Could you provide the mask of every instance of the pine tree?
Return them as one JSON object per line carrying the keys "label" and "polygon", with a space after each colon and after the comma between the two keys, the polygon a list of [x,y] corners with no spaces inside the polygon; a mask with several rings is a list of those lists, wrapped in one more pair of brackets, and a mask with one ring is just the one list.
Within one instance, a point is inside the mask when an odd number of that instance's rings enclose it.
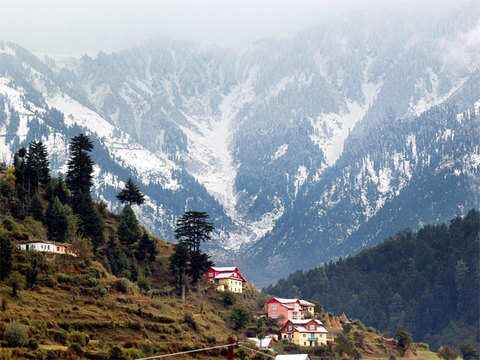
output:
{"label": "pine tree", "polygon": [[26,155],[26,174],[28,185],[28,190],[30,194],[38,193],[38,188],[40,184],[46,186],[50,180],[50,174],[48,157],[48,153],[46,148],[44,144],[40,141],[32,141],[29,146],[28,151]]}
{"label": "pine tree", "polygon": [[139,223],[131,207],[127,205],[124,208],[121,214],[120,221],[118,229],[118,237],[121,243],[128,245],[132,245],[138,241],[141,235],[141,231]]}
{"label": "pine tree", "polygon": [[1,234],[0,237],[0,280],[4,280],[8,278],[12,270],[13,252],[13,246],[11,241],[7,234]]}
{"label": "pine tree", "polygon": [[81,134],[71,139],[70,147],[71,157],[67,165],[68,169],[66,179],[66,183],[71,193],[72,197],[71,201],[74,212],[78,214],[80,219],[80,232],[91,239],[94,249],[97,249],[104,240],[103,230],[104,226],[103,220],[94,205],[92,200],[90,191],[93,184],[93,167],[94,163],[89,154],[93,149],[93,144],[89,138],[83,134]]}
{"label": "pine tree", "polygon": [[54,241],[63,242],[67,241],[68,233],[68,215],[64,207],[56,196],[52,201],[50,201],[47,209],[46,216],[46,222],[48,233],[49,238]]}
{"label": "pine tree", "polygon": [[123,205],[126,203],[130,206],[135,205],[141,205],[145,202],[144,196],[139,189],[139,188],[130,177],[125,184],[125,188],[121,190],[117,197]]}
{"label": "pine tree", "polygon": [[112,236],[108,243],[107,250],[107,256],[108,262],[110,266],[111,272],[116,276],[124,276],[130,267],[130,262],[122,248],[121,244]]}
{"label": "pine tree", "polygon": [[178,243],[175,248],[175,252],[171,255],[170,260],[170,270],[174,277],[177,290],[181,291],[182,301],[185,302],[186,289],[187,283],[187,277],[186,275],[189,262],[189,252],[187,248],[183,243]]}
{"label": "pine tree", "polygon": [[182,242],[187,245],[191,252],[199,252],[201,243],[211,239],[211,234],[214,229],[213,225],[208,221],[209,215],[205,212],[189,211],[177,220],[175,232],[175,237],[179,243]]}
{"label": "pine tree", "polygon": [[86,194],[90,194],[90,191],[93,184],[93,167],[94,163],[89,154],[93,149],[93,144],[89,138],[83,134],[81,134],[71,139],[70,148],[71,157],[68,162],[67,166],[68,168],[66,180],[67,185],[74,199],[81,197]]}
{"label": "pine tree", "polygon": [[190,254],[190,261],[188,269],[188,274],[191,278],[192,284],[196,285],[201,278],[213,264],[208,255],[199,251],[196,251]]}
{"label": "pine tree", "polygon": [[55,196],[59,199],[62,204],[67,204],[70,196],[69,191],[65,182],[63,178],[61,176],[59,177],[51,180],[48,186],[47,191],[47,196],[49,200],[54,198]]}
{"label": "pine tree", "polygon": [[79,228],[79,232],[83,235],[89,237],[95,250],[104,242],[104,222],[99,212],[93,203],[89,193],[84,195],[77,198],[77,202],[74,207],[75,208],[80,219]]}
{"label": "pine tree", "polygon": [[15,214],[18,218],[23,219],[27,214],[28,205],[29,201],[28,194],[28,189],[26,173],[26,160],[25,160],[27,152],[26,148],[20,148],[16,153],[14,157],[15,189],[17,197],[15,207]]}
{"label": "pine tree", "polygon": [[140,240],[138,244],[137,250],[135,254],[136,258],[140,261],[144,261],[147,260],[151,262],[155,260],[155,257],[157,253],[157,251],[154,240],[147,234],[149,233],[144,233]]}
{"label": "pine tree", "polygon": [[32,198],[30,205],[30,213],[35,220],[42,221],[44,220],[44,210],[43,205],[38,194],[35,193]]}

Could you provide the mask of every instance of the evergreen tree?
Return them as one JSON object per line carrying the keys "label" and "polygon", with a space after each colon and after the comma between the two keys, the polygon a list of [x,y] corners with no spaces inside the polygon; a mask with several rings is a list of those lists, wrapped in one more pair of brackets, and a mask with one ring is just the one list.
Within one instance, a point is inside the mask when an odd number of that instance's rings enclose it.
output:
{"label": "evergreen tree", "polygon": [[74,200],[89,194],[93,183],[93,167],[94,163],[89,154],[93,149],[93,144],[89,138],[83,134],[81,134],[72,138],[69,146],[71,155],[67,165],[68,168],[66,180],[67,185],[72,194]]}
{"label": "evergreen tree", "polygon": [[104,222],[99,212],[93,203],[89,193],[77,199],[77,203],[75,207],[78,215],[80,219],[79,228],[79,232],[83,235],[89,237],[95,250],[104,242]]}
{"label": "evergreen tree", "polygon": [[48,154],[45,145],[40,141],[32,141],[29,146],[28,151],[26,155],[26,175],[28,183],[28,190],[30,194],[38,193],[38,188],[40,184],[47,185],[50,180],[50,172],[49,167]]}
{"label": "evergreen tree", "polygon": [[70,196],[69,191],[65,182],[63,178],[61,176],[59,177],[51,180],[48,186],[47,191],[47,196],[49,200],[54,198],[55,196],[59,199],[62,204],[67,204]]}
{"label": "evergreen tree", "polygon": [[17,197],[15,204],[15,208],[14,215],[21,219],[23,219],[27,215],[28,203],[29,203],[27,187],[26,166],[26,160],[25,160],[27,152],[26,148],[20,148],[16,153],[14,157],[15,190]]}
{"label": "evergreen tree", "polygon": [[205,212],[189,211],[177,220],[175,232],[175,237],[177,241],[186,244],[191,252],[199,252],[201,243],[211,239],[211,234],[214,229],[213,225],[208,221],[209,215]]}
{"label": "evergreen tree", "polygon": [[170,270],[174,277],[177,290],[181,291],[182,300],[185,302],[185,298],[187,282],[187,270],[189,262],[189,252],[187,248],[184,243],[178,243],[175,248],[175,252],[171,255],[170,260]]}
{"label": "evergreen tree", "polygon": [[195,251],[190,254],[190,259],[188,271],[188,274],[190,277],[193,285],[196,285],[201,278],[213,264],[208,255],[199,251]]}
{"label": "evergreen tree", "polygon": [[35,193],[32,198],[30,205],[30,213],[34,219],[38,220],[39,221],[43,221],[44,219],[44,210],[43,205],[38,194],[36,193]]}
{"label": "evergreen tree", "polygon": [[121,243],[128,245],[132,245],[138,241],[141,235],[141,231],[140,226],[135,214],[132,209],[128,204],[124,208],[121,214],[120,221],[118,229],[118,237]]}
{"label": "evergreen tree", "polygon": [[104,240],[103,230],[104,226],[103,220],[94,205],[92,200],[90,191],[93,184],[93,167],[94,163],[89,154],[93,149],[93,144],[89,138],[82,133],[72,139],[70,145],[71,156],[67,164],[68,168],[66,180],[67,185],[72,195],[72,206],[74,211],[79,215],[80,221],[80,231],[86,236],[90,237],[95,250]]}
{"label": "evergreen tree", "polygon": [[46,216],[46,222],[48,233],[49,238],[54,241],[63,242],[67,241],[69,224],[68,221],[68,216],[67,211],[56,196],[52,201],[50,201],[47,209]]}
{"label": "evergreen tree", "polygon": [[107,259],[110,266],[111,272],[116,276],[122,276],[129,275],[128,271],[130,267],[130,262],[123,249],[121,245],[112,235],[108,243],[107,250]]}
{"label": "evergreen tree", "polygon": [[136,258],[140,261],[144,261],[147,260],[151,262],[155,260],[155,257],[157,253],[157,251],[154,240],[147,234],[149,233],[144,233],[140,240],[138,244],[137,250],[135,254]]}
{"label": "evergreen tree", "polygon": [[13,254],[13,245],[8,235],[6,234],[1,234],[0,237],[0,280],[4,280],[8,278],[12,270]]}
{"label": "evergreen tree", "polygon": [[125,184],[125,188],[121,190],[117,197],[122,204],[128,204],[129,206],[136,205],[141,205],[145,202],[144,196],[139,189],[139,188],[130,177]]}

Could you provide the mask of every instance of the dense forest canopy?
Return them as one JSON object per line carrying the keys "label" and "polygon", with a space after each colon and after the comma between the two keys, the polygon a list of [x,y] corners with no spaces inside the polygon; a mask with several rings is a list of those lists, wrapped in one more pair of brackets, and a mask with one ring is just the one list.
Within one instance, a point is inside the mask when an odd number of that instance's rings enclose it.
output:
{"label": "dense forest canopy", "polygon": [[393,334],[398,327],[405,327],[410,331],[416,340],[426,341],[435,346],[447,343],[458,345],[465,343],[479,343],[479,295],[480,213],[472,209],[464,218],[457,217],[448,224],[423,226],[418,232],[404,231],[376,247],[363,251],[357,255],[304,272],[297,272],[265,290],[267,293],[287,297],[299,296],[317,301],[329,311],[344,312],[370,325]]}

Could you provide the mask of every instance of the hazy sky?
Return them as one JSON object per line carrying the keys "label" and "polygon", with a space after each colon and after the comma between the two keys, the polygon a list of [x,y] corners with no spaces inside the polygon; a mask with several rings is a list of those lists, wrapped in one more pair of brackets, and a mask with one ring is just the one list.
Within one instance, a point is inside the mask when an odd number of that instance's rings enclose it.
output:
{"label": "hazy sky", "polygon": [[14,41],[35,52],[62,55],[87,53],[94,53],[101,50],[110,51],[138,44],[145,40],[161,36],[178,39],[209,42],[231,47],[241,46],[260,38],[287,35],[322,22],[334,13],[372,8],[379,6],[388,7],[394,6],[404,8],[413,6],[426,8],[453,5],[459,0],[203,0],[42,0],[0,0],[0,39]]}

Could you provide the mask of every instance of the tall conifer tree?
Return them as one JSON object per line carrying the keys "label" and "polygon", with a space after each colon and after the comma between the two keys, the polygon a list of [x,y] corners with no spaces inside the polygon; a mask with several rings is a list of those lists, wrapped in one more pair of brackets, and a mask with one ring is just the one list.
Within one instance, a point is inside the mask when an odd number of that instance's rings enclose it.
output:
{"label": "tall conifer tree", "polygon": [[130,177],[125,184],[125,188],[121,190],[117,197],[122,204],[128,204],[129,206],[136,205],[141,205],[145,202],[144,196],[139,189],[139,188]]}

